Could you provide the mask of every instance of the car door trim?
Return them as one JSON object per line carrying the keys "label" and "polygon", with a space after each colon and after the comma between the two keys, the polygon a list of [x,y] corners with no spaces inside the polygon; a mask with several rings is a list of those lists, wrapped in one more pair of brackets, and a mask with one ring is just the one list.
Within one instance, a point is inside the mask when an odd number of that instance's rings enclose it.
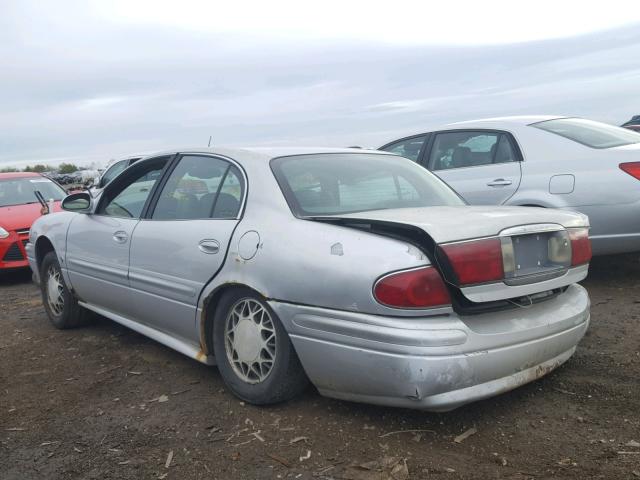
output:
{"label": "car door trim", "polygon": [[178,283],[174,277],[167,279],[159,278],[157,272],[151,275],[143,273],[141,269],[132,270],[130,265],[129,270],[129,279],[148,285],[156,287],[167,291],[171,291],[180,293],[190,297],[195,297],[198,292],[193,288],[187,285]]}
{"label": "car door trim", "polygon": [[[94,261],[86,260],[79,258],[67,255],[67,263],[77,267],[82,267],[91,270],[96,270],[102,273],[111,275],[119,278],[125,281],[128,281],[127,269],[117,268],[112,267],[105,265],[99,264]],[[74,273],[82,274],[75,269]]]}

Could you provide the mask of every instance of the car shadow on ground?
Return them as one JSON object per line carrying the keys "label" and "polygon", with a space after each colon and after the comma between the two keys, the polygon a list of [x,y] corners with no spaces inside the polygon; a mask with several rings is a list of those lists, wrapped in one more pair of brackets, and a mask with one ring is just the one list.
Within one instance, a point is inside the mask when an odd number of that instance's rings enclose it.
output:
{"label": "car shadow on ground", "polygon": [[19,269],[15,269],[0,271],[0,287],[7,285],[28,284],[32,282],[32,271],[28,268],[21,268]]}

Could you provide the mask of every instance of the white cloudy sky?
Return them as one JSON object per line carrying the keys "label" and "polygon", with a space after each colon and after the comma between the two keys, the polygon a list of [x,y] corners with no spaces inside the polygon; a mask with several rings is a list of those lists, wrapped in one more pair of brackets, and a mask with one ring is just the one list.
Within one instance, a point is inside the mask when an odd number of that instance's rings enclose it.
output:
{"label": "white cloudy sky", "polygon": [[584,116],[617,124],[640,112],[640,9],[635,2],[610,0],[606,2],[540,0],[525,2],[495,0],[439,2],[299,1],[226,2],[186,0],[166,2],[160,0],[50,1],[0,1],[0,166],[72,160],[79,163],[104,162],[117,156],[187,145],[205,145],[212,134],[215,144],[236,145],[292,144],[377,146],[387,140],[445,122],[489,116],[530,113],[548,113]]}

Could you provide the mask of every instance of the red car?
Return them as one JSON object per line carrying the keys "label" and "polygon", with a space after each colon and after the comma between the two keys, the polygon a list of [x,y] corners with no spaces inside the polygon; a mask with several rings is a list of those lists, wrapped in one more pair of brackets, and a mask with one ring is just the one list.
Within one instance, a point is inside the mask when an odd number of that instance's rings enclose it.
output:
{"label": "red car", "polygon": [[60,201],[67,195],[63,188],[51,180],[37,173],[18,172],[20,173],[0,173],[0,270],[24,267],[29,267],[24,247],[28,240],[31,225],[41,214],[42,207],[35,195],[35,191],[39,191],[48,202],[53,201],[53,211],[60,211]]}

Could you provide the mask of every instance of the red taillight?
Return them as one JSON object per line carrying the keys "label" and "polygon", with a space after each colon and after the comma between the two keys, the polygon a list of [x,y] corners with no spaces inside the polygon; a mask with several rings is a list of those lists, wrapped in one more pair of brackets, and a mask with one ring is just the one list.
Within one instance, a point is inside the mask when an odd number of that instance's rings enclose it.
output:
{"label": "red taillight", "polygon": [[592,255],[591,244],[588,234],[588,229],[570,229],[568,230],[572,248],[572,266],[580,265],[588,263],[591,259]]}
{"label": "red taillight", "polygon": [[502,249],[500,240],[496,238],[487,239],[444,245],[442,247],[452,266],[457,278],[459,285],[468,285],[502,280],[504,276],[503,260]]}
{"label": "red taillight", "polygon": [[402,308],[425,308],[448,305],[452,304],[449,293],[438,271],[431,266],[390,274],[378,280],[374,287],[374,295],[378,302],[391,307]]}
{"label": "red taillight", "polygon": [[619,164],[619,168],[630,175],[639,180],[640,180],[640,162],[630,162],[626,163]]}

